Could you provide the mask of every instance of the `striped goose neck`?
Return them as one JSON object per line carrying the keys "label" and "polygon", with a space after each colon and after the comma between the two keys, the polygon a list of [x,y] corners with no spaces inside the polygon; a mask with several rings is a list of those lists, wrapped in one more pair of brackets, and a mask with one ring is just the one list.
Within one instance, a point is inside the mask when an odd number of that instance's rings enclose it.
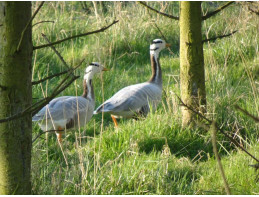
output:
{"label": "striped goose neck", "polygon": [[82,97],[86,98],[87,99],[94,100],[95,97],[93,88],[92,79],[88,80],[85,80],[84,78],[83,85],[84,88]]}
{"label": "striped goose neck", "polygon": [[149,81],[149,82],[154,83],[160,86],[162,86],[162,75],[159,59],[158,55],[152,54],[150,54],[151,63],[152,71],[152,75]]}

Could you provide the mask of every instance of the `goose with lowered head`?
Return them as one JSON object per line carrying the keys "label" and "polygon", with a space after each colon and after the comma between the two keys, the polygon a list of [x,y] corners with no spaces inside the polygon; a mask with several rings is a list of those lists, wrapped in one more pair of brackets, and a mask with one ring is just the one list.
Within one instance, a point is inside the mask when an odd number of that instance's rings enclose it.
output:
{"label": "goose with lowered head", "polygon": [[171,46],[163,40],[159,39],[154,39],[150,46],[150,55],[152,71],[152,75],[150,79],[146,82],[128,86],[120,90],[102,104],[95,110],[94,114],[105,112],[106,113],[110,113],[116,127],[118,126],[116,118],[133,118],[139,115],[146,116],[150,110],[150,105],[154,111],[161,100],[162,92],[162,73],[159,60],[159,55],[160,51],[166,47]]}
{"label": "goose with lowered head", "polygon": [[97,62],[93,62],[86,68],[83,83],[84,88],[82,96],[63,96],[53,99],[34,116],[33,115],[32,121],[37,121],[41,129],[45,131],[55,130],[59,142],[63,141],[62,140],[62,131],[70,129],[75,129],[84,126],[92,117],[95,106],[95,100],[92,80],[95,74],[108,70],[98,63]]}

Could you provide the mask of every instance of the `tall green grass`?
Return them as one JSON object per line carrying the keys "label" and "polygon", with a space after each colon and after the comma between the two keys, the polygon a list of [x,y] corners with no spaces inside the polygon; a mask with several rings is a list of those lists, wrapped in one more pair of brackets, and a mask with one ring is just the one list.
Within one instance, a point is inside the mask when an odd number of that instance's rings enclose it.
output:
{"label": "tall green grass", "polygon": [[[150,12],[135,2],[109,2],[97,3],[97,13],[92,2],[86,2],[83,7],[81,2],[46,2],[33,21],[50,20],[55,23],[41,23],[33,28],[33,42],[35,46],[46,43],[40,33],[44,33],[52,42],[69,36],[94,30],[109,24],[116,18],[120,21],[105,32],[81,38],[74,39],[55,46],[70,66],[76,66],[80,59],[86,58],[84,65],[75,72],[82,76],[59,95],[81,95],[84,69],[92,61],[97,61],[110,68],[110,72],[105,72],[102,77],[98,76],[94,79],[94,83],[96,98],[96,107],[103,102],[103,96],[106,100],[123,87],[148,80],[151,74],[149,55],[149,44],[154,38],[163,38],[159,31],[154,24],[158,26],[166,38],[172,45],[172,52],[166,50],[162,51],[160,57],[163,73],[163,86],[164,92],[162,102],[156,112],[151,114],[146,118],[138,121],[125,119],[119,120],[119,128],[115,129],[109,115],[104,114],[103,125],[101,115],[95,115],[87,125],[79,130],[66,132],[63,146],[65,159],[56,141],[56,136],[52,134],[44,135],[33,144],[32,171],[33,194],[224,194],[224,186],[218,170],[212,149],[210,135],[207,131],[201,128],[181,128],[181,120],[180,107],[175,94],[180,94],[179,77],[179,23]],[[258,42],[258,19],[238,4],[225,9],[217,16],[211,18],[203,23],[204,38],[230,32],[238,29],[239,31],[231,37],[204,44],[208,117],[217,120],[220,126],[227,132],[232,135],[245,147],[258,158],[258,126],[251,119],[235,109],[233,105],[237,104],[253,114],[258,114]],[[229,184],[233,194],[259,194],[255,170],[247,165],[254,164],[253,160],[235,148],[224,136],[218,135],[218,147]],[[33,80],[37,80],[66,69],[50,48],[34,51]],[[58,77],[33,88],[33,98],[38,99],[51,93],[52,89],[64,78]],[[148,2],[154,7],[168,13],[179,14],[179,6],[177,2]],[[211,10],[225,2],[214,2],[212,4],[203,2],[203,11]],[[34,138],[38,133],[39,128],[35,123],[33,131]],[[33,2],[33,10],[37,8],[38,2]],[[66,166],[65,157],[68,162]]]}

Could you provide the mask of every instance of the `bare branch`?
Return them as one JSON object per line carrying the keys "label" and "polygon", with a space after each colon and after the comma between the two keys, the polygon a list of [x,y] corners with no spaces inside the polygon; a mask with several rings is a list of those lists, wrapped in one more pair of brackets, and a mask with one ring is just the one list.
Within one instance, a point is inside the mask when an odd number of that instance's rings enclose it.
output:
{"label": "bare branch", "polygon": [[234,1],[231,1],[229,2],[213,11],[206,14],[207,15],[202,16],[202,20],[205,20],[215,15],[219,12],[226,8],[227,7],[234,3]]}
{"label": "bare branch", "polygon": [[137,2],[149,9],[155,12],[164,16],[175,20],[179,20],[179,17],[178,17],[164,13],[157,10],[149,6],[144,2],[142,1]]}
{"label": "bare branch", "polygon": [[243,113],[251,118],[256,122],[259,122],[259,117],[257,117],[251,114],[247,111],[244,109],[243,109],[237,105],[235,105],[235,108]]}
{"label": "bare branch", "polygon": [[16,50],[19,51],[20,49],[21,44],[24,36],[24,34],[28,27],[31,23],[32,21],[35,17],[39,11],[42,6],[43,6],[44,2],[45,1],[42,1],[39,6],[34,13],[26,25],[23,31],[22,31],[20,39]]}
{"label": "bare branch", "polygon": [[[72,82],[78,78],[79,78],[79,76],[75,76],[65,85],[57,91],[52,93],[51,96],[44,98],[46,99],[41,100],[38,102],[29,107],[23,111],[16,114],[12,116],[2,119],[0,119],[0,123],[7,122],[16,119],[20,118],[28,114],[30,114],[34,115],[43,107],[47,104],[56,96],[69,86]],[[33,106],[36,106],[34,109]]]}
{"label": "bare branch", "polygon": [[63,130],[50,130],[46,131],[41,131],[32,141],[33,144],[42,134],[47,133],[56,132],[65,131]]}
{"label": "bare branch", "polygon": [[31,110],[31,113],[33,117],[37,112],[38,114],[38,111],[51,101],[51,100],[64,90],[70,85],[73,84],[71,83],[80,77],[81,76],[74,76],[73,78],[64,85],[60,87],[57,91],[54,91],[51,95],[51,96],[44,98],[43,102],[44,100],[44,102],[41,103],[41,101],[37,103],[39,104]]}
{"label": "bare branch", "polygon": [[216,40],[216,39],[220,39],[231,36],[232,35],[236,33],[238,31],[236,30],[232,32],[231,33],[222,35],[220,36],[216,36],[216,37],[203,40],[202,43],[203,43]]}
{"label": "bare branch", "polygon": [[[66,83],[65,82],[69,79],[65,78],[63,80],[55,88],[50,96],[43,99],[35,103],[29,107],[25,109],[25,110],[14,115],[3,119],[0,119],[0,123],[6,122],[23,117],[25,115],[30,114],[34,115],[43,107],[47,104],[55,97],[69,86],[72,82],[78,78],[80,77],[78,76],[73,76],[71,80]],[[68,76],[77,68],[81,65],[84,60],[84,58],[79,64],[79,65],[72,69],[68,72]]]}
{"label": "bare branch", "polygon": [[[250,153],[243,147],[234,139],[226,133],[220,128],[216,125],[217,130],[219,131],[226,137],[234,144],[247,154],[251,157],[258,162],[259,162],[259,160]],[[178,99],[181,103],[181,105],[187,108],[200,117],[205,120],[208,121],[209,124],[213,124],[211,123],[214,121],[210,120],[203,115],[199,112],[198,112],[191,107],[185,104],[177,94],[175,94]]]}
{"label": "bare branch", "polygon": [[32,84],[32,85],[36,85],[45,81],[53,78],[67,73],[72,70],[71,69],[58,73],[54,74],[42,79],[37,81],[33,81]]}
{"label": "bare branch", "polygon": [[213,121],[211,125],[211,130],[210,128],[211,132],[212,142],[213,149],[217,162],[219,166],[219,170],[221,174],[223,181],[224,181],[224,185],[227,195],[231,195],[230,189],[228,184],[226,178],[223,167],[221,161],[220,157],[218,153],[217,147],[216,132],[217,130],[215,121]]}
{"label": "bare branch", "polygon": [[39,22],[38,22],[32,25],[33,28],[35,26],[42,23],[46,23],[49,22],[54,23],[54,21],[41,21]]}
{"label": "bare branch", "polygon": [[109,25],[101,28],[101,29],[90,32],[88,32],[81,34],[65,38],[66,39],[59,40],[55,42],[48,44],[38,46],[34,46],[33,49],[34,50],[35,50],[51,46],[61,43],[68,40],[80,37],[89,35],[105,31],[107,29],[118,22],[118,20],[113,21],[110,25]]}
{"label": "bare branch", "polygon": [[[50,45],[51,49],[55,52],[60,59],[64,65],[65,67],[69,68],[68,64],[66,63],[64,59],[60,54],[55,48],[53,45]],[[45,34],[42,33],[42,35],[46,41],[50,44],[52,44],[48,39]]]}

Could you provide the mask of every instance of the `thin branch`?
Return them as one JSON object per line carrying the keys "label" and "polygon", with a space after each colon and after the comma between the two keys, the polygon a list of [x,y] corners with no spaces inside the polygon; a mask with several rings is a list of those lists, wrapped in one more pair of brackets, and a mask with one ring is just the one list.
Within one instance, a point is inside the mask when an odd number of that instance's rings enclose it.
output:
{"label": "thin branch", "polygon": [[109,25],[101,28],[101,29],[90,32],[88,32],[81,34],[65,38],[66,39],[59,40],[55,42],[48,44],[46,44],[38,46],[34,46],[33,49],[34,50],[35,50],[51,46],[61,43],[68,40],[80,37],[89,35],[105,31],[107,29],[118,22],[118,20],[113,21],[110,25]]}
{"label": "thin branch", "polygon": [[49,130],[47,131],[41,131],[32,141],[33,144],[42,134],[46,133],[55,132],[60,131],[58,132],[63,131],[65,130]]}
{"label": "thin branch", "polygon": [[31,109],[30,112],[32,115],[33,116],[37,113],[38,113],[39,110],[47,104],[60,93],[64,90],[70,85],[73,84],[71,83],[80,77],[81,76],[74,76],[73,78],[64,85],[63,86],[59,86],[60,88],[52,93],[51,96],[45,98],[39,102],[35,103],[37,104],[37,106]]}
{"label": "thin branch", "polygon": [[215,121],[213,121],[211,125],[211,130],[210,128],[211,132],[212,142],[213,149],[217,162],[219,166],[219,170],[221,174],[223,181],[224,181],[224,185],[227,195],[231,195],[230,189],[228,184],[227,181],[224,171],[221,161],[220,157],[218,153],[217,147],[216,132],[217,130]]}
{"label": "thin branch", "polygon": [[247,111],[244,109],[243,109],[237,105],[233,106],[238,110],[240,111],[254,120],[255,122],[259,122],[259,117],[257,117],[251,114]]}
{"label": "thin branch", "polygon": [[33,81],[32,84],[32,85],[36,85],[45,81],[53,78],[67,73],[72,70],[71,69],[58,73],[54,74],[42,79],[37,81]]}
{"label": "thin branch", "polygon": [[[251,157],[258,162],[259,162],[259,160],[254,156],[250,153],[243,147],[234,139],[230,136],[223,131],[225,130],[223,130],[216,125],[217,130],[219,131],[226,137],[235,145],[238,147],[247,154]],[[189,106],[185,104],[177,94],[175,94],[178,99],[181,103],[181,105],[187,108],[197,115],[205,120],[210,124],[214,121],[210,120],[203,115],[199,112],[198,112]]]}
{"label": "thin branch", "polygon": [[[68,69],[69,67],[67,63],[66,63],[64,59],[60,54],[55,48],[53,45],[50,45],[51,49],[55,52],[62,62]],[[46,41],[50,44],[52,44],[46,36],[46,35],[42,33],[42,35]]]}
{"label": "thin branch", "polygon": [[232,32],[231,33],[222,35],[220,36],[216,36],[216,37],[203,40],[202,43],[203,43],[216,40],[216,39],[220,39],[231,36],[232,35],[236,33],[238,31],[236,30]]}
{"label": "thin branch", "polygon": [[234,3],[234,1],[231,1],[229,2],[213,11],[206,14],[207,15],[202,16],[202,20],[205,20],[215,15],[219,12],[226,8],[227,7]]}
{"label": "thin branch", "polygon": [[[43,99],[35,103],[29,107],[25,109],[25,110],[14,115],[3,119],[0,119],[0,123],[6,122],[19,118],[23,117],[24,115],[31,114],[33,116],[43,107],[47,104],[55,97],[65,89],[75,80],[80,77],[78,76],[73,76],[73,78],[65,84],[65,83],[67,80],[67,78],[64,78],[56,87],[50,96]],[[72,69],[68,72],[68,77],[70,74],[70,72],[72,72],[81,65],[84,60],[84,58],[79,64],[79,65]]]}
{"label": "thin branch", "polygon": [[42,23],[46,23],[49,22],[54,23],[54,21],[41,21],[39,22],[38,22],[32,25],[33,28],[35,26]]}
{"label": "thin branch", "polygon": [[[80,77],[81,76],[75,76],[65,85],[57,91],[52,93],[51,96],[45,98],[34,104],[23,111],[16,114],[12,116],[2,119],[0,119],[0,123],[7,122],[16,119],[20,118],[28,114],[32,114],[32,116],[36,114],[39,110],[47,104],[56,96],[69,86],[73,81]],[[33,109],[33,106],[37,106],[35,107]]]}
{"label": "thin branch", "polygon": [[[163,33],[160,29],[156,23],[156,22],[151,23],[155,26],[160,33],[164,40],[168,43],[169,43]],[[173,53],[170,48],[171,47],[167,47],[167,48],[169,51],[169,52],[173,54]],[[151,19],[153,17],[151,15],[148,11],[148,13]]]}
{"label": "thin branch", "polygon": [[21,50],[20,49],[21,44],[24,36],[24,34],[28,27],[31,23],[32,21],[35,17],[39,11],[42,6],[43,6],[44,2],[45,1],[42,1],[39,6],[34,13],[26,25],[23,31],[22,31],[20,39],[16,50],[17,51]]}
{"label": "thin branch", "polygon": [[179,17],[178,17],[164,13],[157,10],[149,6],[144,2],[142,1],[137,2],[149,9],[155,12],[164,16],[175,20],[179,20]]}

